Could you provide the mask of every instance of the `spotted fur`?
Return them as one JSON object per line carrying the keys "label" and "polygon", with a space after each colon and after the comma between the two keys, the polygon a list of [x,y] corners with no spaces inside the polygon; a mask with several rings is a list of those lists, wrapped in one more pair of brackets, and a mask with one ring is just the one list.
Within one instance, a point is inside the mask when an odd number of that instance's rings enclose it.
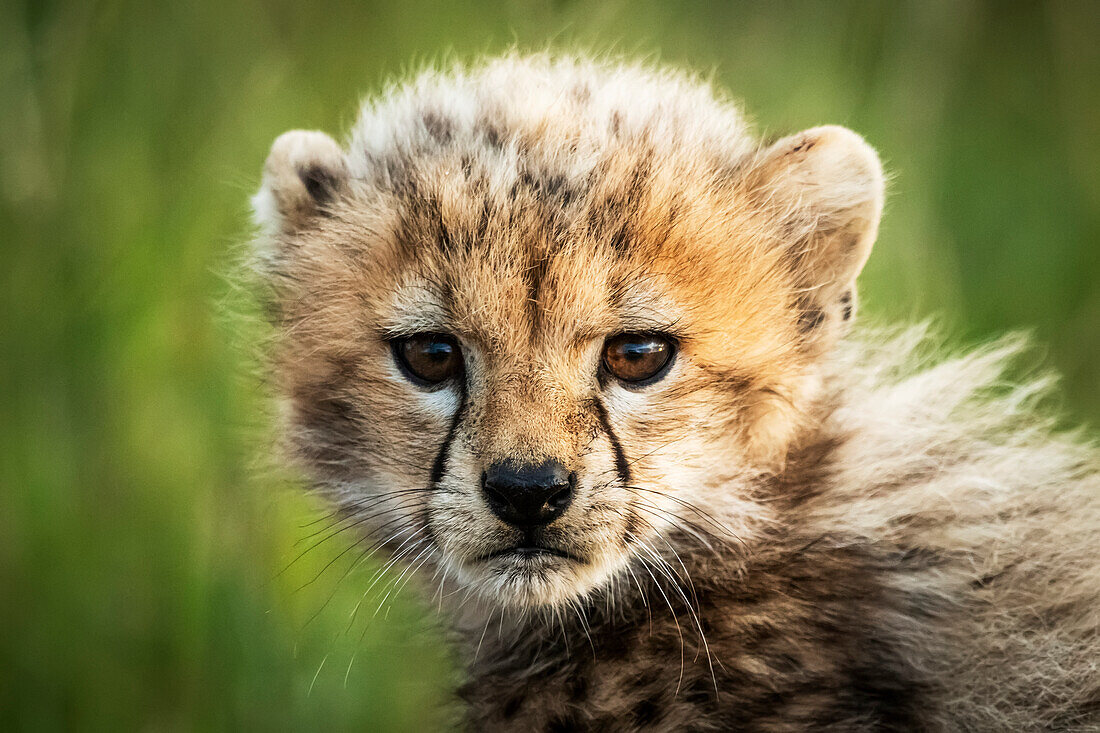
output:
{"label": "spotted fur", "polygon": [[[1003,369],[1021,345],[1010,340],[970,354],[936,358],[935,339],[920,328],[888,332],[854,329],[854,282],[874,242],[883,196],[882,169],[872,148],[844,128],[820,127],[765,145],[754,138],[736,108],[695,78],[628,65],[540,56],[500,58],[469,69],[425,73],[367,103],[345,147],[320,133],[292,132],[275,141],[257,197],[257,266],[269,284],[277,339],[271,358],[289,454],[364,536],[418,570],[433,570],[472,600],[451,610],[470,663],[462,693],[472,729],[537,731],[1100,730],[1100,488],[1095,450],[1077,437],[1057,433],[1037,405],[1044,381],[1010,382]],[[560,461],[578,474],[576,497],[563,516],[531,537],[571,557],[488,558],[523,538],[489,511],[479,488],[482,473],[493,461]],[[599,366],[603,339],[621,332],[662,333],[679,349],[666,378],[641,389],[619,383]],[[458,337],[466,366],[461,379],[430,390],[411,385],[393,360],[389,340],[427,331]]]}

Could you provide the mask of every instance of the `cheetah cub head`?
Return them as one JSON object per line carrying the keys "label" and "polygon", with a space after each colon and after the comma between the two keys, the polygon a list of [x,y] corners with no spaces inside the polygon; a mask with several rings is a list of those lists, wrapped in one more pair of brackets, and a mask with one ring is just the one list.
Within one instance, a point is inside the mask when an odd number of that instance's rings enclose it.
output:
{"label": "cheetah cub head", "polygon": [[804,428],[816,393],[818,364],[853,315],[853,282],[870,252],[882,204],[883,178],[876,154],[860,137],[843,128],[821,126],[764,146],[752,139],[736,109],[693,80],[636,69],[557,60],[509,58],[473,71],[425,75],[366,105],[345,147],[319,132],[290,132],[275,140],[254,205],[262,229],[256,260],[269,287],[277,337],[271,360],[289,450],[300,466],[364,534],[363,547],[380,546],[418,566],[425,564],[498,603],[530,610],[609,591],[682,543],[699,540],[736,546],[768,523],[773,503],[758,493],[759,477],[778,468]]}

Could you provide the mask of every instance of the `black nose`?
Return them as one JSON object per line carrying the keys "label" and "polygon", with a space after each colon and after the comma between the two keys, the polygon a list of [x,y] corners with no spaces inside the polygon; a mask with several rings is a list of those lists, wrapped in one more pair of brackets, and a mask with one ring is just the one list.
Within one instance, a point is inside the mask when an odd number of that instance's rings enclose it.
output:
{"label": "black nose", "polygon": [[500,519],[510,524],[522,527],[540,526],[551,523],[563,513],[572,501],[575,478],[562,464],[555,461],[548,461],[538,465],[504,462],[491,465],[483,475],[482,481],[483,489],[488,505]]}

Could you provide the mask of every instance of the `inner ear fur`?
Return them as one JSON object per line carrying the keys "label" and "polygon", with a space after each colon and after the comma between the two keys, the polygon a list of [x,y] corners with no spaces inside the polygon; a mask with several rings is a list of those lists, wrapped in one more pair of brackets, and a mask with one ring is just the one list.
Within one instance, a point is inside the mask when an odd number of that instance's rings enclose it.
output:
{"label": "inner ear fur", "polygon": [[751,174],[751,183],[767,216],[778,222],[798,293],[799,329],[806,333],[830,330],[853,316],[855,307],[855,280],[868,259],[876,236],[884,198],[884,176],[877,153],[857,134],[840,126],[822,126],[781,139],[763,151]]}
{"label": "inner ear fur", "polygon": [[344,152],[335,140],[323,132],[295,130],[283,134],[275,140],[264,166],[261,188],[252,201],[256,222],[269,234],[289,233],[302,228],[313,218],[323,213],[325,205],[346,185],[348,174]]}

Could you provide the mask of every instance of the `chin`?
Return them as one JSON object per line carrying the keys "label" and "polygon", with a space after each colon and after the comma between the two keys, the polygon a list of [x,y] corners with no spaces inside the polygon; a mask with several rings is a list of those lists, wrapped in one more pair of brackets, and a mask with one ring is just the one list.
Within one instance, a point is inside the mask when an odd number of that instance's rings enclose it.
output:
{"label": "chin", "polygon": [[503,607],[530,611],[553,608],[574,603],[588,595],[606,583],[611,574],[611,568],[605,560],[595,560],[557,550],[553,551],[514,548],[487,553],[466,564],[461,574],[468,585],[476,589],[480,595]]}

